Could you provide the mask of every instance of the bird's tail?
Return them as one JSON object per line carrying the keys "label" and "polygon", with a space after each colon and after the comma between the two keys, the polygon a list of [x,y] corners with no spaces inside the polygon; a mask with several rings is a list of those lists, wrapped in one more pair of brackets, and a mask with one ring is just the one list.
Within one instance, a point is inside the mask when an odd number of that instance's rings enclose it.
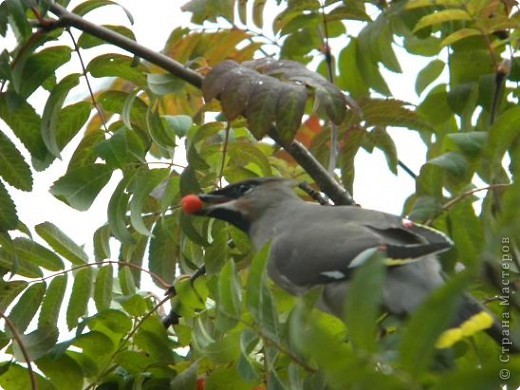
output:
{"label": "bird's tail", "polygon": [[505,352],[509,352],[520,353],[520,344],[514,341],[508,326],[509,322],[501,322],[488,310],[484,307],[474,298],[468,295],[465,295],[457,313],[457,317],[452,327],[441,334],[436,344],[437,348],[448,348],[463,338],[471,336],[480,331],[484,330],[496,343],[502,347]]}

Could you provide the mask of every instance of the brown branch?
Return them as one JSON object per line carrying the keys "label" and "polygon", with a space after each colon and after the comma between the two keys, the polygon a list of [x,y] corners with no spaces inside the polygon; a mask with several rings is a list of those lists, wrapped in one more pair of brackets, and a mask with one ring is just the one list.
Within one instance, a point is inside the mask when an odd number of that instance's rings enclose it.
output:
{"label": "brown branch", "polygon": [[31,385],[31,389],[36,390],[38,389],[38,386],[35,374],[31,363],[29,354],[23,343],[22,339],[15,326],[10,319],[6,316],[4,312],[0,311],[0,317],[4,319],[6,325],[11,331],[15,340],[18,345],[23,356],[27,364],[28,373],[30,378]]}
{"label": "brown branch", "polygon": [[[51,12],[58,16],[59,20],[55,22],[55,28],[62,27],[74,27],[80,30],[121,48],[160,67],[196,87],[201,88],[203,80],[203,76],[165,55],[149,49],[128,38],[106,28],[87,21],[81,17],[70,12],[54,2],[49,8]],[[336,205],[350,205],[355,204],[350,193],[340,185],[302,144],[296,141],[289,144],[281,142],[274,128],[270,133],[270,137],[283,147],[295,160],[314,180],[321,190],[329,196]],[[51,28],[50,23],[46,22],[47,28]]]}
{"label": "brown branch", "polygon": [[161,53],[151,50],[124,36],[101,26],[92,23],[77,15],[70,12],[59,4],[51,3],[49,10],[60,18],[57,23],[57,27],[64,27],[68,26],[73,27],[121,48],[158,66],[198,88],[202,86],[203,77],[199,74],[167,56]]}

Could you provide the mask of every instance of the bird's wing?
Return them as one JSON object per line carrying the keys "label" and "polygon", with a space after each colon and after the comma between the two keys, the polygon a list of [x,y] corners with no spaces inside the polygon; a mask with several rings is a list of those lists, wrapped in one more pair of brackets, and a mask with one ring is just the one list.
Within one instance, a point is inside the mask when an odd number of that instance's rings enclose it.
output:
{"label": "bird's wing", "polygon": [[353,270],[362,264],[378,251],[385,253],[385,263],[390,266],[402,265],[409,262],[420,260],[423,256],[447,250],[452,246],[451,241],[443,234],[433,229],[419,225],[395,216],[363,209],[353,210],[353,214],[341,212],[332,214],[334,207],[327,207],[329,216],[324,216],[322,221],[308,219],[277,235],[271,244],[271,273],[278,272],[291,283],[298,286],[305,286],[330,283],[350,278]]}

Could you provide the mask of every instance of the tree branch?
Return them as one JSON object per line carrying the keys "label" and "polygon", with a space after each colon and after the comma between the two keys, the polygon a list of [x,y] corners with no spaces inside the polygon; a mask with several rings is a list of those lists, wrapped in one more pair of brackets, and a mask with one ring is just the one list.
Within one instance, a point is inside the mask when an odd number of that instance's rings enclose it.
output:
{"label": "tree branch", "polygon": [[[92,23],[77,15],[72,13],[57,3],[51,3],[49,10],[60,18],[53,27],[51,22],[46,24],[45,28],[60,27],[73,27],[123,49],[158,66],[198,88],[202,87],[203,76],[186,67],[182,64],[163,54],[149,49],[128,38],[106,28]],[[351,205],[355,203],[350,193],[338,183],[305,147],[301,143],[294,141],[290,144],[283,143],[277,135],[277,131],[273,128],[269,135],[276,142],[281,145],[314,180],[321,190],[331,198],[336,205]]]}
{"label": "tree branch", "polygon": [[74,27],[80,30],[123,49],[158,66],[198,88],[201,88],[203,77],[196,72],[186,67],[180,63],[161,53],[157,52],[145,47],[130,39],[106,28],[92,23],[77,15],[70,12],[59,4],[53,3],[49,8],[52,13],[59,17],[58,26],[63,27],[69,26]]}

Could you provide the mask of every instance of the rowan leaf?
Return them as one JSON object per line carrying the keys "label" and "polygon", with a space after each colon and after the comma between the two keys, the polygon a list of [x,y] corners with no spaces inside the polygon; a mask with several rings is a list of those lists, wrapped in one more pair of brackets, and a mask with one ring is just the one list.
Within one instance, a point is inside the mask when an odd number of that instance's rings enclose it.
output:
{"label": "rowan leaf", "polygon": [[68,260],[73,264],[78,265],[88,262],[88,256],[83,249],[79,246],[56,226],[50,222],[45,222],[35,226],[35,229],[39,236],[43,239],[59,254]]}

